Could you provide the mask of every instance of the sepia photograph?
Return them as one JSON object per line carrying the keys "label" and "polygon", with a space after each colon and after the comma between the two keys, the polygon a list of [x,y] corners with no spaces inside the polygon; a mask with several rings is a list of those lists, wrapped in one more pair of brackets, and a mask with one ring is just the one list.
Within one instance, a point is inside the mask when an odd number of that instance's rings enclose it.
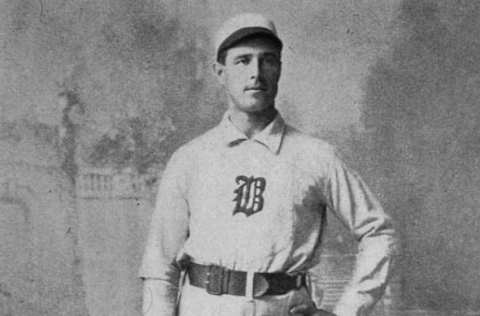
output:
{"label": "sepia photograph", "polygon": [[0,0],[0,316],[480,316],[480,0],[242,0]]}

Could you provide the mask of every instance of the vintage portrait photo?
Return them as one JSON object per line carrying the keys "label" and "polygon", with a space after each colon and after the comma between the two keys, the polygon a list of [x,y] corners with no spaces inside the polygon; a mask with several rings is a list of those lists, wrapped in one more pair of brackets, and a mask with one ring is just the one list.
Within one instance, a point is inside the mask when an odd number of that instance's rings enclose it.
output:
{"label": "vintage portrait photo", "polygon": [[480,316],[480,1],[454,0],[298,0],[1,0],[0,13],[0,316]]}

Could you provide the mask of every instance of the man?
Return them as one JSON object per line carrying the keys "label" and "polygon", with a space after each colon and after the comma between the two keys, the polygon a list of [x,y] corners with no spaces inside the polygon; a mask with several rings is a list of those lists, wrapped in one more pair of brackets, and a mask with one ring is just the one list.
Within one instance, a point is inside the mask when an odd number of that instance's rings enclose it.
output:
{"label": "man", "polygon": [[[358,175],[344,165],[330,145],[318,139],[308,136],[285,124],[274,105],[280,76],[282,43],[272,22],[258,14],[242,14],[227,21],[216,35],[216,60],[214,71],[227,96],[228,110],[218,126],[178,149],[171,158],[162,177],[140,274],[144,281],[144,314],[151,316],[185,316],[290,315],[341,316],[366,315],[383,293],[391,268],[396,243],[391,221]],[[317,309],[311,298],[308,270],[318,262],[327,208],[340,218],[360,242],[360,250],[353,278],[333,313]]]}

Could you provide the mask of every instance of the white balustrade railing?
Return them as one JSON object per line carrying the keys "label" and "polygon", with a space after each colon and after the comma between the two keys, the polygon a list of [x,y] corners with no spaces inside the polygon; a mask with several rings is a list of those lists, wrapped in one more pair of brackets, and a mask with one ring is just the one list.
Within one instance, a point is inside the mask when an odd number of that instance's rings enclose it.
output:
{"label": "white balustrade railing", "polygon": [[125,198],[148,197],[152,195],[152,187],[148,184],[159,175],[145,174],[138,174],[129,170],[123,171],[118,171],[110,169],[85,169],[80,171],[76,181],[76,189],[77,197],[82,198]]}

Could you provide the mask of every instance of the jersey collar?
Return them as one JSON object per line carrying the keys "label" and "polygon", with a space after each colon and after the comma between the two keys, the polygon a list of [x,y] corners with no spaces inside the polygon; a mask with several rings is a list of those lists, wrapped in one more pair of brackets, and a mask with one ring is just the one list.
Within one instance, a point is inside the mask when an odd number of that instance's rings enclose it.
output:
{"label": "jersey collar", "polygon": [[[279,151],[283,139],[285,127],[285,123],[279,112],[274,119],[259,133],[254,136],[251,140],[260,143],[268,148],[272,153],[277,154]],[[229,147],[233,147],[240,144],[244,141],[248,140],[248,137],[236,127],[233,124],[230,119],[230,114],[228,110],[224,115],[221,123],[220,124],[220,133],[224,144]]]}

